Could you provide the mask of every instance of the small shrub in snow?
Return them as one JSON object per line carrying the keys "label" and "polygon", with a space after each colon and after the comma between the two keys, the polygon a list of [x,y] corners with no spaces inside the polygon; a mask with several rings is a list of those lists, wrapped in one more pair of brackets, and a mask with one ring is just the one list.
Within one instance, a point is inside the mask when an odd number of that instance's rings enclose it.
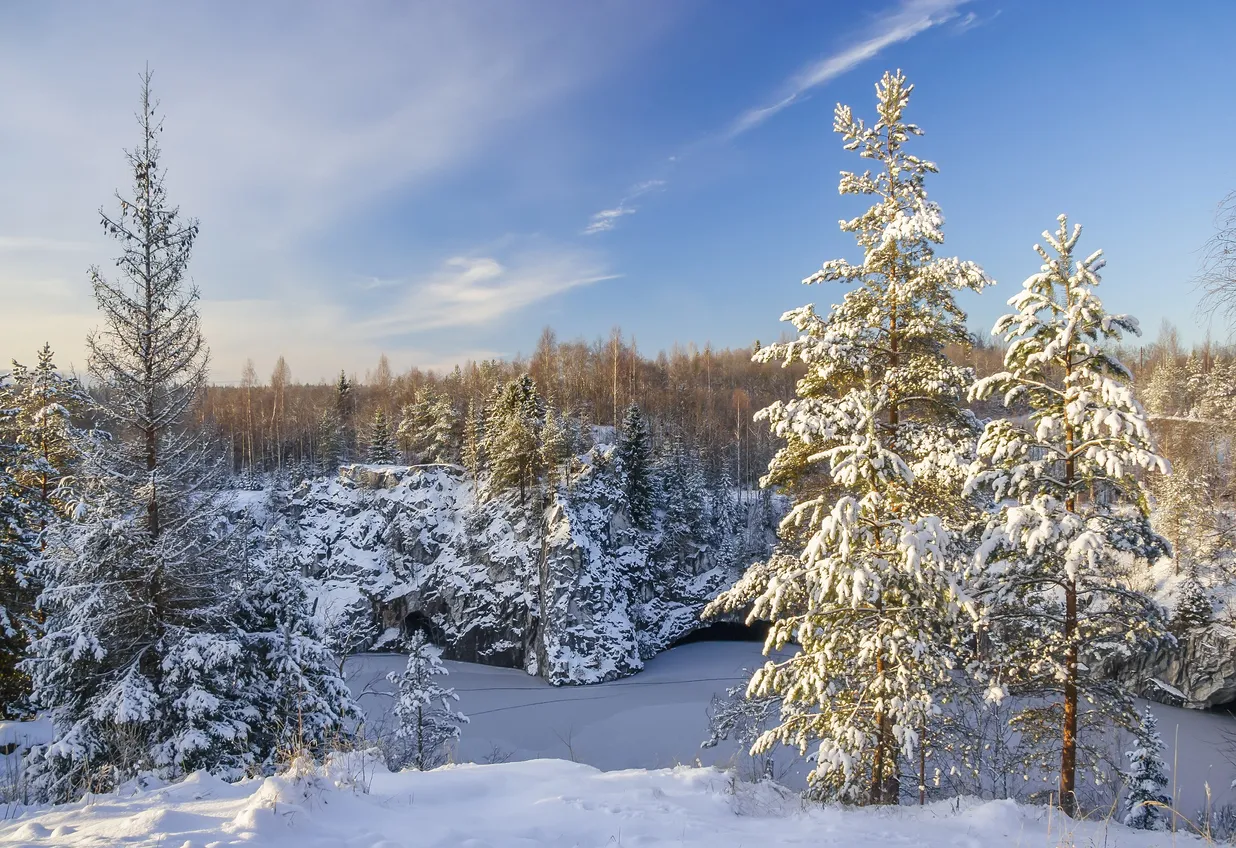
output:
{"label": "small shrub in snow", "polygon": [[776,723],[780,707],[780,698],[764,696],[747,698],[746,685],[728,687],[724,696],[714,696],[708,712],[709,738],[701,744],[701,748],[712,748],[723,741],[732,740],[738,744],[742,753],[747,753],[751,761],[750,779],[775,778],[773,758],[767,753],[750,754],[751,749],[768,727]]}

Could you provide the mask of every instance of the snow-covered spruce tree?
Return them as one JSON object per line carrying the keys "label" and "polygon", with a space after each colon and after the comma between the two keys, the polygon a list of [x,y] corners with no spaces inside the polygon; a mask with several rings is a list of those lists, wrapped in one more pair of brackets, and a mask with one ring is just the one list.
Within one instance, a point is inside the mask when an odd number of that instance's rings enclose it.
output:
{"label": "snow-covered spruce tree", "polygon": [[336,658],[326,644],[325,635],[314,618],[312,605],[298,566],[276,530],[269,535],[262,555],[249,563],[236,618],[243,635],[242,642],[251,659],[250,668],[258,671],[246,684],[256,689],[261,719],[253,729],[255,747],[270,759],[322,755],[328,745],[343,737],[348,720],[360,718],[360,712],[342,678]]}
{"label": "snow-covered spruce tree", "polygon": [[398,459],[398,452],[395,438],[384,410],[378,407],[374,413],[367,435],[367,462],[380,465],[394,464]]}
{"label": "snow-covered spruce tree", "polygon": [[652,519],[653,485],[651,439],[646,419],[638,406],[633,404],[626,410],[617,448],[617,456],[624,483],[624,489],[633,522],[641,528],[649,528]]}
{"label": "snow-covered spruce tree", "polygon": [[708,530],[707,509],[707,492],[703,471],[698,455],[688,448],[680,434],[675,433],[665,444],[656,466],[656,483],[664,513],[660,526],[659,550],[665,558],[681,562],[689,556],[696,541],[704,538]]}
{"label": "snow-covered spruce tree", "polygon": [[[1008,303],[1017,311],[999,318],[993,332],[1008,344],[1003,371],[977,382],[970,395],[977,400],[999,394],[1006,405],[1028,405],[1029,420],[1007,417],[987,423],[967,490],[986,489],[997,504],[985,527],[975,559],[982,571],[993,645],[989,658],[997,677],[1011,692],[1029,698],[1016,719],[1025,739],[1060,749],[1059,802],[1069,815],[1075,812],[1080,731],[1114,722],[1131,729],[1137,723],[1131,700],[1116,681],[1087,672],[1096,662],[1125,658],[1165,637],[1163,613],[1156,604],[1112,575],[1116,557],[1153,558],[1166,554],[1169,545],[1151,528],[1142,471],[1167,472],[1167,463],[1155,453],[1143,411],[1132,392],[1129,373],[1112,351],[1124,332],[1138,332],[1134,318],[1106,313],[1095,291],[1103,263],[1100,251],[1076,261],[1074,253],[1081,230],[1061,216],[1056,234],[1043,233],[1050,250],[1035,246],[1044,263]],[[1079,713],[1079,700],[1093,707]]]}
{"label": "snow-covered spruce tree", "polygon": [[490,405],[486,422],[483,445],[490,472],[489,487],[495,493],[514,488],[519,489],[522,504],[538,476],[540,434],[545,420],[545,404],[530,376],[525,374],[503,385]]}
{"label": "snow-covered spruce tree", "polygon": [[453,462],[459,458],[458,417],[448,397],[426,386],[419,391],[414,402],[404,407],[397,431],[398,441],[408,455],[409,461],[415,464]]}
{"label": "snow-covered spruce tree", "polygon": [[796,501],[780,528],[780,548],[708,607],[705,615],[750,610],[749,620],[771,620],[766,652],[798,645],[790,658],[770,661],[753,675],[748,691],[751,697],[781,696],[783,705],[780,723],[760,737],[752,751],[766,751],[779,742],[805,749],[815,742],[817,759],[810,778],[815,793],[851,803],[898,803],[900,761],[914,759],[922,732],[938,712],[938,696],[954,664],[954,645],[967,635],[954,531],[967,509],[959,494],[979,425],[959,404],[972,379],[971,370],[952,364],[943,352],[946,345],[971,343],[954,290],[981,290],[989,281],[977,264],[934,255],[943,238],[941,211],[926,195],[923,179],[937,167],[905,151],[905,143],[922,131],[903,118],[912,88],[901,73],[886,73],[876,88],[879,120],[870,127],[838,104],[834,127],[850,150],[880,166],[876,173],[842,173],[840,193],[872,196],[874,203],[863,215],[840,224],[864,250],[861,264],[832,259],[804,283],[837,282],[853,286],[825,317],[809,305],[785,314],[802,335],[795,341],[760,348],[756,361],[806,364],[794,401],[776,403],[758,413],[787,444],[775,456],[761,485],[781,485]]}
{"label": "snow-covered spruce tree", "polygon": [[40,585],[30,566],[30,554],[43,546],[42,533],[63,513],[70,497],[63,484],[79,463],[84,435],[73,423],[92,407],[88,396],[77,380],[58,373],[50,346],[45,344],[33,369],[14,361],[11,382],[0,384],[0,485],[8,502],[0,510],[7,514],[4,547],[11,547],[0,568],[0,607],[0,638],[6,643],[0,664],[0,715],[28,711],[29,677],[17,665],[29,655],[29,641],[36,628],[35,601]]}
{"label": "snow-covered spruce tree", "polygon": [[441,649],[427,642],[423,632],[417,631],[410,640],[408,662],[403,672],[391,672],[387,679],[396,684],[394,712],[397,724],[390,765],[392,769],[410,766],[419,770],[428,770],[444,764],[446,755],[445,747],[448,742],[459,738],[461,725],[469,721],[468,717],[450,705],[459,698],[453,689],[445,687],[435,678],[449,674],[441,660]]}
{"label": "snow-covered spruce tree", "polygon": [[1183,636],[1192,630],[1204,627],[1213,621],[1214,611],[1211,598],[1199,579],[1195,570],[1190,569],[1179,587],[1175,609],[1170,622],[1172,631],[1178,636]]}
{"label": "snow-covered spruce tree", "polygon": [[30,646],[30,620],[33,609],[33,594],[29,571],[30,562],[36,551],[36,538],[26,521],[28,513],[22,491],[13,472],[24,467],[23,450],[10,435],[15,429],[16,410],[5,407],[3,391],[5,385],[0,381],[0,719],[18,719],[32,711],[29,699],[30,682],[19,663],[28,655]]}
{"label": "snow-covered spruce tree", "polygon": [[356,399],[352,383],[348,378],[345,372],[341,370],[335,386],[335,410],[340,428],[339,432],[340,440],[338,462],[345,462],[351,460],[356,439]]}
{"label": "snow-covered spruce tree", "polygon": [[31,524],[41,532],[56,514],[63,513],[72,494],[62,490],[61,483],[72,473],[80,459],[85,435],[77,425],[92,409],[93,402],[77,378],[60,374],[54,363],[54,355],[48,343],[38,353],[38,363],[30,368],[14,361],[11,386],[0,405],[12,408],[16,443],[23,448],[26,460],[17,476],[18,483],[26,492],[32,508],[38,512]]}
{"label": "snow-covered spruce tree", "polygon": [[62,800],[89,789],[103,789],[143,768],[171,777],[199,767],[237,776],[253,761],[246,740],[254,709],[235,688],[233,674],[240,647],[228,618],[236,561],[213,499],[223,469],[193,422],[192,410],[206,383],[208,353],[199,328],[196,289],[183,282],[198,227],[167,202],[157,140],[160,131],[147,73],[142,86],[139,145],[127,154],[134,178],[133,195],[119,197],[119,216],[102,213],[103,229],[120,243],[119,282],[110,281],[96,268],[91,271],[95,299],[104,319],[102,328],[88,336],[89,370],[100,392],[111,438],[98,438],[85,454],[78,476],[79,499],[72,520],[51,525],[39,569],[44,585],[38,604],[46,620],[29,665],[36,701],[55,723],[55,740],[31,753],[31,776],[49,797]]}
{"label": "snow-covered spruce tree", "polygon": [[343,422],[336,409],[325,409],[317,423],[316,434],[315,462],[318,471],[333,475],[344,458],[346,441]]}
{"label": "snow-covered spruce tree", "polygon": [[1126,775],[1128,782],[1121,821],[1128,827],[1147,830],[1166,830],[1171,824],[1173,798],[1168,791],[1169,782],[1167,775],[1168,768],[1163,758],[1164,744],[1157,728],[1157,721],[1148,705],[1136,730],[1136,746],[1125,754],[1130,767]]}
{"label": "snow-covered spruce tree", "polygon": [[482,470],[484,463],[483,445],[484,439],[484,416],[482,411],[477,409],[474,401],[470,400],[468,406],[465,420],[461,455],[461,459],[474,484]]}
{"label": "snow-covered spruce tree", "polygon": [[569,464],[572,454],[568,427],[562,415],[554,409],[552,405],[547,405],[544,425],[542,429],[538,458],[540,467],[546,471],[546,491],[547,497],[557,490],[558,485],[569,478]]}

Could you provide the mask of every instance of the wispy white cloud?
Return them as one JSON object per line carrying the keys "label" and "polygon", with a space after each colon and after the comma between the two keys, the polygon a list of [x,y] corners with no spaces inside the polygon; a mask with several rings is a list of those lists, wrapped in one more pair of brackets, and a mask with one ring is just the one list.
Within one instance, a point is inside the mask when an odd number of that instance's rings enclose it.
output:
{"label": "wispy white cloud", "polygon": [[381,316],[362,323],[362,331],[382,338],[424,331],[490,324],[534,304],[576,288],[616,278],[615,274],[609,273],[590,255],[570,251],[540,252],[516,256],[505,263],[491,256],[457,256],[446,260],[438,270],[424,277],[409,280],[401,297],[381,311]]}
{"label": "wispy white cloud", "polygon": [[590,235],[612,230],[620,217],[633,214],[638,210],[636,208],[619,204],[616,208],[601,210],[593,215],[587,227],[583,230],[583,234]]}
{"label": "wispy white cloud", "polygon": [[620,218],[633,214],[638,211],[638,207],[630,205],[634,200],[650,192],[663,188],[667,182],[662,179],[651,179],[635,184],[615,207],[601,210],[592,216],[589,223],[583,231],[583,235],[591,235],[612,230]]}
{"label": "wispy white cloud", "polygon": [[969,0],[902,0],[895,9],[879,17],[870,30],[860,40],[807,65],[787,81],[781,94],[771,103],[750,109],[739,115],[724,133],[725,138],[732,139],[754,128],[801,99],[812,90],[832,80],[877,55],[890,46],[906,41],[927,30],[956,18],[960,7]]}
{"label": "wispy white cloud", "polygon": [[[719,133],[713,133],[687,147],[687,151],[730,141],[759,126],[786,108],[803,99],[813,90],[840,76],[863,62],[873,58],[889,47],[909,40],[928,29],[956,20],[960,33],[983,23],[972,11],[959,19],[959,8],[973,0],[900,0],[895,7],[877,17],[873,24],[840,50],[811,62],[787,80],[776,98],[770,102],[744,111]],[[639,211],[630,201],[642,194],[665,186],[665,179],[655,179],[639,183],[614,206],[594,213],[583,232],[586,236],[613,230],[620,219]],[[667,165],[675,165],[683,156],[676,155],[666,158]]]}
{"label": "wispy white cloud", "polygon": [[958,35],[966,33],[973,29],[987,24],[999,17],[1001,13],[1001,9],[996,9],[986,16],[981,16],[977,13],[973,11],[969,12],[958,20],[952,28],[953,32]]}

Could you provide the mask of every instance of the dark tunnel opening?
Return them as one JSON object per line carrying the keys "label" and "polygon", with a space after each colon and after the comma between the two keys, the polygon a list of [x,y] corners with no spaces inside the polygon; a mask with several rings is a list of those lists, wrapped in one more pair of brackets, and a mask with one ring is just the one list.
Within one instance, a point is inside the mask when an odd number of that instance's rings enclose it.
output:
{"label": "dark tunnel opening", "polygon": [[725,641],[764,642],[769,630],[769,623],[761,621],[751,625],[741,622],[719,621],[692,631],[671,644],[670,648],[697,642]]}

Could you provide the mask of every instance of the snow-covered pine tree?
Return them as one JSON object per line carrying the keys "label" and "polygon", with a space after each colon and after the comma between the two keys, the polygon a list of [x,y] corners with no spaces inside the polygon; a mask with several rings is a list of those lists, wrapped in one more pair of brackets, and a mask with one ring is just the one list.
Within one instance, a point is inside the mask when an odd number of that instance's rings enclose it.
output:
{"label": "snow-covered pine tree", "polygon": [[546,409],[545,422],[541,432],[539,451],[539,466],[545,470],[547,496],[551,497],[561,483],[569,478],[569,464],[571,457],[570,433],[562,416],[549,404]]}
{"label": "snow-covered pine tree", "polygon": [[459,457],[458,417],[448,397],[430,387],[424,387],[418,391],[414,402],[404,407],[397,431],[398,439],[413,464],[455,462]]}
{"label": "snow-covered pine tree", "polygon": [[32,710],[29,701],[30,681],[20,664],[30,651],[29,622],[33,608],[33,594],[28,567],[36,549],[36,537],[27,523],[28,513],[22,491],[12,471],[25,467],[22,448],[15,440],[17,410],[6,407],[3,377],[0,377],[0,720],[23,718]]}
{"label": "snow-covered pine tree", "polygon": [[1186,410],[1185,415],[1189,417],[1200,417],[1201,398],[1206,394],[1207,385],[1207,377],[1203,362],[1195,348],[1186,358],[1184,366],[1185,376],[1183,386],[1185,393],[1185,397],[1181,402],[1182,409]]}
{"label": "snow-covered pine tree", "polygon": [[464,427],[464,433],[461,458],[474,484],[477,480],[485,461],[483,448],[484,438],[484,418],[483,411],[476,408],[474,401],[470,400],[468,405]]}
{"label": "snow-covered pine tree", "polygon": [[1185,367],[1170,352],[1160,361],[1151,374],[1144,393],[1147,411],[1159,416],[1184,417],[1189,413],[1187,392],[1183,391],[1187,383],[1187,373]]}
{"label": "snow-covered pine tree", "polygon": [[1197,553],[1204,545],[1206,509],[1212,499],[1205,475],[1198,466],[1198,456],[1186,455],[1173,465],[1171,475],[1157,475],[1149,484],[1154,497],[1154,517],[1156,526],[1171,543],[1176,572],[1191,565]]}
{"label": "snow-covered pine tree", "polygon": [[652,514],[653,488],[651,439],[646,419],[639,407],[633,403],[626,411],[617,447],[617,455],[624,484],[624,489],[633,522],[642,529],[651,526]]}
{"label": "snow-covered pine tree", "polygon": [[[992,494],[996,506],[984,529],[975,560],[983,574],[993,643],[990,659],[999,678],[1013,692],[1030,698],[1016,719],[1026,741],[1060,746],[1059,802],[1070,815],[1075,812],[1079,738],[1086,725],[1137,725],[1131,700],[1117,682],[1085,671],[1097,662],[1126,657],[1166,636],[1162,611],[1152,600],[1119,581],[1110,566],[1119,554],[1145,559],[1165,555],[1169,545],[1150,527],[1148,501],[1141,471],[1167,472],[1167,463],[1156,454],[1145,416],[1132,391],[1130,374],[1113,352],[1124,332],[1138,333],[1134,318],[1106,313],[1095,291],[1103,262],[1100,251],[1077,261],[1074,254],[1081,227],[1069,228],[1063,215],[1056,234],[1043,233],[1049,250],[1035,245],[1044,264],[1009,302],[1015,311],[1000,318],[992,331],[1008,344],[1003,370],[976,383],[970,395],[977,400],[999,394],[1006,405],[1029,405],[1029,421],[1007,417],[986,424],[967,490],[984,489]],[[1079,703],[1094,705],[1079,713]]]}
{"label": "snow-covered pine tree", "polygon": [[42,532],[63,513],[70,496],[61,485],[76,468],[85,436],[73,423],[91,409],[91,401],[77,380],[58,373],[50,346],[45,344],[33,369],[14,361],[11,382],[0,384],[0,484],[7,502],[0,510],[10,516],[0,521],[11,523],[0,546],[10,548],[8,554],[0,554],[0,584],[4,591],[0,595],[0,638],[7,647],[0,659],[0,714],[14,714],[29,708],[29,678],[18,666],[29,654],[29,641],[36,628],[34,602],[40,586],[30,566],[30,553],[42,547]]}
{"label": "snow-covered pine tree", "polygon": [[[780,708],[780,699],[770,696],[748,698],[745,684],[727,688],[724,696],[713,695],[708,712],[709,738],[700,744],[702,749],[714,748],[722,741],[735,741],[744,753],[751,749],[771,724],[776,723]],[[772,756],[756,755],[753,759],[752,780],[774,778]]]}
{"label": "snow-covered pine tree", "polygon": [[253,732],[253,744],[269,765],[273,758],[323,755],[327,746],[343,739],[348,721],[362,717],[341,675],[336,657],[327,646],[324,633],[314,617],[312,605],[299,568],[277,530],[271,530],[261,556],[251,561],[244,576],[244,586],[236,617],[246,654],[248,677],[244,683],[254,689],[253,700],[260,705],[260,719]]}
{"label": "snow-covered pine tree", "polygon": [[133,195],[119,197],[120,215],[101,214],[103,227],[122,247],[116,264],[124,280],[112,283],[96,268],[90,270],[95,298],[103,316],[103,327],[88,337],[90,372],[105,401],[102,408],[113,437],[97,439],[85,454],[78,476],[80,497],[72,522],[58,522],[49,528],[39,570],[44,585],[38,605],[47,618],[29,664],[35,699],[55,723],[55,741],[31,753],[31,775],[47,796],[62,800],[89,789],[103,789],[142,768],[170,777],[198,767],[236,776],[250,763],[245,740],[253,708],[234,687],[230,669],[240,647],[228,618],[236,560],[215,499],[222,470],[217,454],[194,426],[192,410],[206,383],[208,352],[198,326],[197,290],[183,281],[198,226],[167,202],[157,140],[160,129],[147,72],[142,87],[139,145],[127,154],[134,179]]}
{"label": "snow-covered pine tree", "polygon": [[1183,636],[1192,630],[1204,627],[1213,621],[1214,611],[1211,598],[1199,579],[1195,569],[1191,568],[1187,573],[1178,590],[1175,609],[1170,622],[1172,631],[1178,636]]}
{"label": "snow-covered pine tree", "polygon": [[431,406],[431,425],[428,435],[427,453],[432,463],[454,463],[459,461],[461,446],[461,422],[458,414],[449,397],[442,393],[436,391]]}
{"label": "snow-covered pine tree", "polygon": [[665,443],[663,452],[657,464],[657,485],[664,514],[661,523],[658,547],[665,557],[681,562],[691,554],[693,544],[704,539],[706,527],[707,490],[699,457],[687,447],[680,433],[676,433]]}
{"label": "snow-covered pine tree", "polygon": [[1166,830],[1171,824],[1173,798],[1168,791],[1169,782],[1167,775],[1168,767],[1163,758],[1164,744],[1157,728],[1157,722],[1148,704],[1135,733],[1136,742],[1134,748],[1126,753],[1129,764],[1122,822],[1129,827],[1146,830]]}
{"label": "snow-covered pine tree", "polygon": [[447,743],[459,738],[461,725],[469,721],[468,717],[451,706],[451,701],[459,701],[454,689],[445,687],[435,678],[449,674],[441,660],[441,649],[427,642],[423,632],[417,631],[410,640],[408,662],[403,672],[391,672],[387,677],[396,687],[394,712],[397,726],[390,764],[391,768],[412,767],[422,771],[434,768],[445,762]]}
{"label": "snow-covered pine tree", "polygon": [[398,452],[395,438],[384,410],[380,407],[375,410],[367,435],[367,462],[380,465],[395,464],[398,460]]}
{"label": "snow-covered pine tree", "polygon": [[786,444],[775,456],[761,485],[783,485],[797,501],[781,526],[778,553],[754,567],[704,613],[750,611],[750,620],[771,620],[767,652],[798,644],[790,658],[770,661],[751,678],[750,697],[781,696],[781,722],[762,735],[752,751],[766,751],[779,742],[805,749],[815,742],[817,759],[810,776],[815,792],[846,802],[898,803],[900,761],[914,758],[924,729],[938,712],[938,696],[954,664],[954,645],[966,635],[954,532],[968,510],[959,495],[978,422],[959,405],[973,375],[944,356],[945,345],[971,343],[954,290],[979,290],[990,282],[976,264],[934,254],[943,240],[941,211],[926,195],[924,181],[937,167],[905,151],[906,141],[922,132],[903,118],[912,88],[900,72],[886,74],[876,87],[879,120],[869,126],[838,104],[834,126],[848,149],[879,165],[878,172],[842,173],[840,193],[872,196],[874,203],[862,216],[840,223],[864,251],[862,263],[831,259],[804,283],[839,282],[853,286],[827,316],[818,316],[810,304],[783,316],[802,333],[796,341],[762,347],[755,360],[806,364],[794,401],[775,403],[758,414]]}
{"label": "snow-covered pine tree", "polygon": [[413,450],[415,440],[414,435],[417,430],[417,405],[415,401],[403,405],[399,412],[398,423],[395,429],[395,437],[405,462],[412,466],[418,462]]}
{"label": "snow-covered pine tree", "polygon": [[55,365],[53,351],[48,343],[38,353],[38,364],[31,368],[14,361],[8,398],[0,403],[15,410],[12,424],[16,432],[15,442],[23,447],[26,460],[17,476],[17,482],[27,493],[31,508],[38,512],[30,524],[41,532],[56,514],[63,513],[72,494],[61,490],[61,484],[72,472],[81,456],[84,434],[76,425],[90,412],[94,404],[77,378],[60,374]]}
{"label": "snow-covered pine tree", "polygon": [[336,409],[325,409],[317,423],[315,458],[315,464],[320,471],[333,475],[344,458],[346,441],[343,422]]}
{"label": "snow-covered pine tree", "polygon": [[538,476],[540,434],[545,419],[545,404],[530,376],[525,374],[502,386],[489,408],[484,433],[484,451],[490,470],[490,491],[499,492],[513,488],[519,488],[521,504],[525,501],[532,484]]}
{"label": "snow-covered pine tree", "polygon": [[1226,357],[1221,356],[1213,358],[1210,369],[1201,382],[1201,390],[1194,409],[1195,416],[1205,421],[1216,422],[1228,422],[1236,420],[1236,363]]}
{"label": "snow-covered pine tree", "polygon": [[335,385],[335,411],[340,427],[340,450],[337,462],[345,462],[350,460],[353,455],[352,451],[355,444],[356,426],[355,422],[356,406],[356,399],[352,383],[348,378],[342,368]]}

